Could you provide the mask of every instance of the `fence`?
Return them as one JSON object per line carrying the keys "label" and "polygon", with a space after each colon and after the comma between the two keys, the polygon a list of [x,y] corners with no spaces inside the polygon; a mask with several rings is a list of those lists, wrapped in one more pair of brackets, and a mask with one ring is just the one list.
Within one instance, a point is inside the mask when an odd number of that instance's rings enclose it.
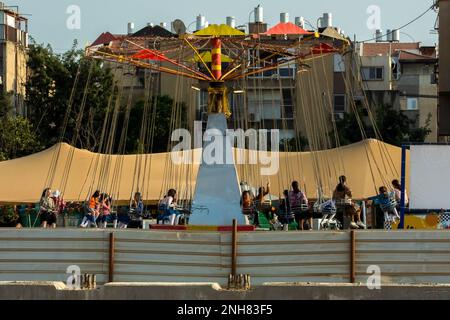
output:
{"label": "fence", "polygon": [[98,283],[111,282],[215,282],[226,285],[234,262],[237,274],[250,274],[253,286],[268,282],[309,282],[334,283],[365,282],[369,276],[368,267],[374,265],[380,267],[383,283],[450,283],[450,233],[446,231],[376,231],[330,232],[242,232],[237,234],[236,261],[232,257],[232,233],[220,232],[195,232],[112,230],[87,230],[71,229],[57,230],[25,229],[21,230],[3,229],[0,233],[0,281],[67,281],[66,268],[71,265],[78,265],[83,273],[96,274]]}

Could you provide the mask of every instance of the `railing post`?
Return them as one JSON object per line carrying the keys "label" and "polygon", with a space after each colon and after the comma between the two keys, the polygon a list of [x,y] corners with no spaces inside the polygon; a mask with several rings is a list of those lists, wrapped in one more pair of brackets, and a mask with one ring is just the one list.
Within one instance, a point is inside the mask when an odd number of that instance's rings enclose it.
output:
{"label": "railing post", "polygon": [[109,266],[108,281],[110,282],[114,282],[114,271],[115,251],[115,237],[113,232],[112,231],[109,235]]}
{"label": "railing post", "polygon": [[355,230],[351,230],[350,233],[350,281],[351,283],[355,283],[356,277],[356,251],[356,234]]}
{"label": "railing post", "polygon": [[237,273],[237,235],[238,231],[237,224],[237,220],[235,219],[233,220],[232,237],[232,247],[231,258],[232,262],[231,271],[232,276],[235,277]]}

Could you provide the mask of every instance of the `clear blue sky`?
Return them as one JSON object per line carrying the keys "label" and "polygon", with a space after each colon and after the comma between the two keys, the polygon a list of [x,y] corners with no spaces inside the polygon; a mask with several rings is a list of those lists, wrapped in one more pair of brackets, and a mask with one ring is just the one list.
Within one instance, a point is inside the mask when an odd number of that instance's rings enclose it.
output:
{"label": "clear blue sky", "polygon": [[[225,23],[226,16],[235,16],[238,24],[244,24],[248,22],[250,10],[259,4],[263,4],[265,21],[271,25],[277,24],[280,12],[289,12],[292,22],[295,16],[303,16],[315,25],[318,17],[324,12],[333,12],[333,25],[341,28],[352,38],[356,34],[358,40],[364,40],[372,37],[373,32],[367,28],[367,22],[369,15],[365,12],[370,5],[378,5],[381,10],[381,25],[383,30],[396,28],[408,22],[416,17],[432,4],[433,0],[315,0],[311,1],[289,0],[278,1],[270,0],[259,0],[255,1],[241,0],[213,0],[209,1],[201,0],[129,0],[125,1],[107,0],[17,0],[13,1],[3,0],[7,5],[19,5],[22,13],[31,14],[29,25],[30,34],[40,43],[50,43],[57,53],[70,48],[74,39],[78,39],[81,45],[94,41],[99,34],[105,31],[109,31],[113,33],[126,33],[127,22],[134,22],[137,29],[144,26],[149,22],[157,23],[166,21],[169,27],[170,22],[177,18],[182,19],[188,26],[199,13],[205,15],[210,23]],[[403,30],[416,41],[420,41],[427,45],[437,44],[438,37],[429,33],[434,27],[437,13],[431,12],[420,20]],[[69,30],[66,26],[66,22],[69,16],[66,12],[69,5],[78,5],[81,10],[81,30]],[[401,34],[402,40],[410,41],[411,37]]]}

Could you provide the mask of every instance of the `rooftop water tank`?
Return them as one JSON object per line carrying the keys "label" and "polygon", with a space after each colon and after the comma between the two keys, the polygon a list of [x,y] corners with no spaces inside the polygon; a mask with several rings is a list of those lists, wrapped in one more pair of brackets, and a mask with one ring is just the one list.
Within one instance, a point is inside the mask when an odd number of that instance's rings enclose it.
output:
{"label": "rooftop water tank", "polygon": [[332,27],[333,25],[332,17],[332,13],[324,13],[323,15],[322,22],[322,26],[323,28]]}
{"label": "rooftop water tank", "polygon": [[280,16],[280,22],[283,23],[288,23],[289,21],[289,13],[281,13]]}
{"label": "rooftop water tank", "polygon": [[226,19],[226,24],[231,27],[234,28],[236,27],[236,21],[235,17],[229,16]]}
{"label": "rooftop water tank", "polygon": [[255,18],[255,23],[262,23],[264,22],[264,18],[263,7],[260,5],[259,5],[255,8],[254,12]]}
{"label": "rooftop water tank", "polygon": [[202,15],[198,15],[196,21],[196,29],[197,31],[200,30],[204,29],[206,24],[206,17]]}
{"label": "rooftop water tank", "polygon": [[135,27],[133,22],[129,22],[127,26],[127,33],[130,35],[134,33],[134,29]]}

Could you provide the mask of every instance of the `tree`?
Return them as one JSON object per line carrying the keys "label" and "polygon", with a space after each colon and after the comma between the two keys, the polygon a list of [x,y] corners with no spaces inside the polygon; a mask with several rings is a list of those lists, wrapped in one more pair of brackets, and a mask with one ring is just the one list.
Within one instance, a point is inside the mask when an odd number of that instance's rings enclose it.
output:
{"label": "tree", "polygon": [[20,116],[14,117],[11,113],[12,109],[11,98],[12,94],[8,93],[0,92],[0,161],[8,160],[17,157],[24,156],[37,151],[41,150],[39,140],[34,131],[32,126],[28,120]]}
{"label": "tree", "polygon": [[[137,102],[130,112],[130,117],[127,135],[127,145],[126,149],[127,153],[138,153],[151,152],[155,153],[162,152],[166,152],[168,148],[171,133],[172,113],[174,105],[174,100],[166,95],[163,96],[153,96],[150,103],[150,114],[147,121],[144,125],[150,128],[151,126],[151,122],[154,122],[153,141],[141,141],[141,126],[145,102],[141,100]],[[187,123],[185,115],[186,115],[186,105],[183,103],[178,106],[180,115],[180,123],[177,124],[177,128],[186,128]]]}
{"label": "tree", "polygon": [[[403,112],[396,110],[390,105],[381,105],[376,107],[374,113],[375,123],[385,142],[399,146],[406,142],[424,142],[426,138],[431,132],[429,125],[431,121],[431,114],[424,127],[416,127],[417,119],[413,120],[409,119]],[[343,118],[336,121],[339,138],[341,145],[346,145],[360,141],[363,138],[358,120],[357,115],[362,124],[365,136],[369,138],[376,138],[375,131],[372,124],[367,125],[367,116],[365,110],[361,106],[357,108],[357,113],[345,113]]]}
{"label": "tree", "polygon": [[10,115],[0,118],[0,161],[12,159],[28,155],[41,150],[40,142],[32,126],[27,119],[20,116],[14,117]]}
{"label": "tree", "polygon": [[[105,113],[107,109],[110,96],[113,92],[113,77],[110,69],[105,67],[98,61],[85,58],[83,50],[77,50],[77,45],[75,41],[72,49],[62,55],[55,55],[50,46],[45,47],[34,42],[29,49],[28,67],[31,72],[26,85],[26,104],[30,114],[29,119],[34,126],[44,146],[48,147],[58,142],[61,136],[69,143],[74,142],[75,146],[88,149],[94,151],[98,147],[100,134]],[[64,120],[69,107],[71,107],[68,117],[67,127],[64,126]],[[73,90],[74,95],[72,105],[69,101]],[[78,71],[79,75],[77,84],[75,85]],[[77,131],[77,123],[81,124]]]}

